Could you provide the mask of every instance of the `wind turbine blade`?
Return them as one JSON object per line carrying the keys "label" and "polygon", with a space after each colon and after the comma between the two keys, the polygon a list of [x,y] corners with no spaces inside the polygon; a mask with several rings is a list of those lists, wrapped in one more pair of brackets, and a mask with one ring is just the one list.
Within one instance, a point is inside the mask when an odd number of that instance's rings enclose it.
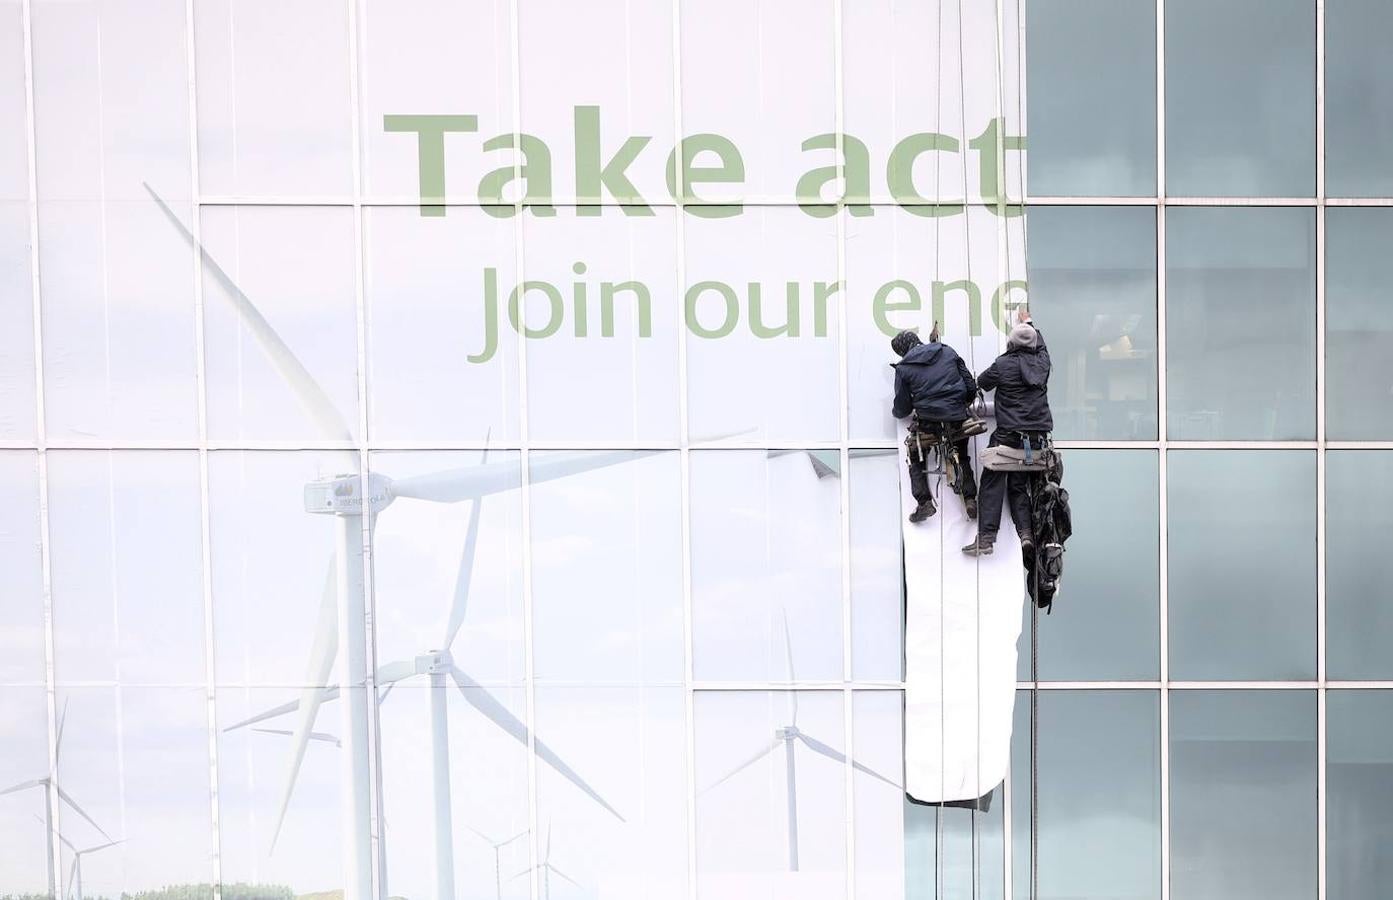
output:
{"label": "wind turbine blade", "polygon": [[0,796],[25,790],[31,788],[41,786],[48,782],[48,779],[36,779],[24,782],[11,786],[0,791]]}
{"label": "wind turbine blade", "polygon": [[414,660],[404,660],[386,664],[378,668],[375,678],[376,683],[380,686],[385,685],[389,686],[403,679],[417,674],[416,666]]}
{"label": "wind turbine blade", "polygon": [[[332,743],[336,746],[341,746],[341,740],[331,734],[320,732],[309,732],[309,739],[311,740]],[[284,729],[255,728],[253,730],[260,733],[287,736],[292,736],[294,732]]]}
{"label": "wind turbine blade", "polygon": [[[529,731],[526,725],[518,719],[500,702],[485,689],[457,667],[451,666],[450,675],[462,695],[469,704],[522,744],[527,745]],[[554,752],[539,739],[534,739],[536,756],[546,763],[622,822],[626,820]]]}
{"label": "wind turbine blade", "polygon": [[85,820],[90,824],[105,838],[109,841],[112,840],[111,836],[102,829],[91,816],[76,803],[69,794],[55,783],[54,788],[61,799],[65,802]]}
{"label": "wind turbine blade", "polygon": [[[54,829],[59,841],[67,847],[71,852],[78,853],[77,849],[63,834],[60,830]],[[32,814],[33,818],[47,829],[47,821],[42,817],[36,814]]]}
{"label": "wind turbine blade", "polygon": [[[295,711],[300,707],[300,700],[294,700],[280,705],[224,728],[224,732],[230,732]],[[339,690],[337,685],[323,689],[322,703],[334,699],[338,696]]]}
{"label": "wind turbine blade", "polygon": [[81,854],[75,851],[72,862],[69,868],[67,883],[67,889],[65,892],[65,898],[72,895],[76,881],[76,874],[79,864]]}
{"label": "wind turbine blade", "polygon": [[[820,741],[805,734],[800,733],[797,738],[816,753],[842,764],[847,763],[847,757],[839,751]],[[854,769],[879,780],[899,790],[903,789],[899,784],[864,765],[852,759],[851,764]]]}
{"label": "wind turbine blade", "polygon": [[768,745],[762,748],[756,753],[713,783],[698,793],[704,795],[732,778],[736,775],[758,762],[779,747],[783,742],[783,738],[776,738]]}
{"label": "wind turbine blade", "polygon": [[552,874],[570,883],[578,888],[583,889],[583,886],[578,882],[554,866],[548,865],[547,867]]}
{"label": "wind turbine blade", "polygon": [[[451,503],[518,488],[521,481],[520,465],[510,460],[395,480],[391,484],[391,495],[434,502]],[[617,450],[613,451],[553,454],[529,461],[529,482],[539,483],[627,462],[641,457],[663,452],[658,450]]]}
{"label": "wind turbine blade", "polygon": [[80,851],[81,854],[89,854],[118,845],[125,842],[125,839],[118,839]]}
{"label": "wind turbine blade", "polygon": [[[781,610],[782,614],[782,625],[784,640],[787,672],[790,682],[796,682],[797,680],[792,649],[791,638],[786,607]],[[791,720],[791,724],[796,726],[798,718],[798,690],[788,690]]]}
{"label": "wind turbine blade", "polygon": [[529,830],[524,830],[516,834],[504,841],[494,846],[500,848],[505,846],[525,837],[529,834]]}
{"label": "wind turbine blade", "polygon": [[61,754],[62,741],[65,729],[66,719],[68,710],[69,698],[65,698],[57,730],[55,744],[55,759]]}
{"label": "wind turbine blade", "polygon": [[338,630],[336,567],[337,557],[336,552],[330,560],[306,678],[307,686],[303,689],[298,708],[298,715],[293,735],[290,761],[268,853],[273,850],[278,839],[319,708],[324,700],[325,687],[330,678],[337,650]]}
{"label": "wind turbine blade", "polygon": [[465,543],[457,575],[454,597],[450,610],[442,649],[449,651],[463,623],[466,612],[478,537],[483,498],[479,497],[474,500],[467,529]]}
{"label": "wind turbine blade", "polygon": [[200,254],[204,267],[226,292],[239,317],[253,335],[273,365],[291,388],[305,410],[327,437],[345,440],[352,440],[351,429],[327,394],[243,291],[219,265],[151,186],[145,182],[144,187],[189,246]]}
{"label": "wind turbine blade", "polygon": [[529,875],[531,872],[540,870],[544,867],[540,864],[539,864],[523,870],[508,878],[507,881],[512,881]]}
{"label": "wind turbine blade", "polygon": [[470,832],[482,840],[486,844],[491,847],[497,846],[492,839],[478,829],[466,824],[464,827]]}
{"label": "wind turbine blade", "polygon": [[808,450],[786,449],[774,449],[766,451],[766,458],[771,459],[794,454],[805,454],[818,480],[828,477],[840,477],[840,464],[839,451],[833,450]]}

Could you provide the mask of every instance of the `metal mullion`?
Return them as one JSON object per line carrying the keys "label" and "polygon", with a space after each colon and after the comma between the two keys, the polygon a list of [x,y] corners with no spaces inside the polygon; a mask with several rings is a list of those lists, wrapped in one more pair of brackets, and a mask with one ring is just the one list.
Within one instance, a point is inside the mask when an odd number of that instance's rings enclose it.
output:
{"label": "metal mullion", "polygon": [[1158,622],[1160,791],[1160,850],[1161,900],[1170,900],[1170,807],[1169,698],[1168,461],[1167,321],[1166,218],[1167,190],[1165,46],[1165,0],[1155,0],[1156,181],[1157,341],[1156,375],[1157,379],[1158,523]]}
{"label": "metal mullion", "polygon": [[1325,900],[1327,893],[1327,695],[1325,687],[1327,676],[1326,634],[1327,592],[1326,440],[1327,436],[1326,383],[1326,263],[1325,48],[1326,0],[1316,0],[1315,44],[1316,60],[1316,312],[1317,510],[1317,589],[1316,604],[1317,696],[1317,900]]}

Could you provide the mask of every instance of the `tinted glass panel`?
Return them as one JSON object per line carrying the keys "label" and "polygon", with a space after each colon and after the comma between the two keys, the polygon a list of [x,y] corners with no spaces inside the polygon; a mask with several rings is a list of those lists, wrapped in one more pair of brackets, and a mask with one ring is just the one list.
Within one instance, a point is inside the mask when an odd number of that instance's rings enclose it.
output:
{"label": "tinted glass panel", "polygon": [[1182,208],[1167,212],[1167,317],[1168,437],[1183,440],[1268,440],[1315,438],[1315,224],[1313,210],[1286,208]]}
{"label": "tinted glass panel", "polygon": [[1035,196],[1146,196],[1155,194],[1156,178],[1156,14],[1153,0],[1054,0],[1043,2],[1026,3],[1029,161],[1028,172],[1030,193]]}
{"label": "tinted glass panel", "polygon": [[1080,207],[1034,207],[1028,214],[1030,241],[1028,264],[1032,306],[1047,333],[1051,359],[1050,398],[1057,439],[1155,440],[1157,429],[1157,277],[1155,212],[1153,208]]}
{"label": "tinted glass panel", "polygon": [[1390,298],[1384,264],[1388,246],[1393,245],[1393,209],[1332,209],[1327,212],[1326,251],[1326,398],[1327,436],[1333,440],[1387,440],[1393,437],[1393,354],[1387,353],[1393,331],[1387,312]]}
{"label": "tinted glass panel", "polygon": [[1331,900],[1379,900],[1393,881],[1393,857],[1386,851],[1393,838],[1393,691],[1331,691],[1327,701],[1327,897]]}
{"label": "tinted glass panel", "polygon": [[1165,7],[1167,194],[1174,196],[1312,196],[1315,188],[1315,38],[1316,0],[1168,0]]}
{"label": "tinted glass panel", "polygon": [[1327,518],[1327,667],[1330,678],[1369,680],[1393,677],[1393,661],[1388,650],[1393,639],[1393,611],[1385,568],[1389,546],[1393,546],[1393,451],[1332,451],[1327,454],[1326,514]]}
{"label": "tinted glass panel", "polygon": [[1316,673],[1315,609],[1316,595],[1316,458],[1312,451],[1195,450],[1170,452],[1168,478],[1170,675],[1181,680],[1313,679]]}
{"label": "tinted glass panel", "polygon": [[1305,691],[1178,691],[1170,693],[1171,831],[1171,897],[1175,900],[1308,900],[1316,894],[1316,802],[1317,762],[1315,693]]}
{"label": "tinted glass panel", "polygon": [[1385,50],[1393,41],[1393,7],[1382,0],[1325,0],[1325,33],[1326,189],[1334,196],[1387,196],[1393,193],[1393,66]]}

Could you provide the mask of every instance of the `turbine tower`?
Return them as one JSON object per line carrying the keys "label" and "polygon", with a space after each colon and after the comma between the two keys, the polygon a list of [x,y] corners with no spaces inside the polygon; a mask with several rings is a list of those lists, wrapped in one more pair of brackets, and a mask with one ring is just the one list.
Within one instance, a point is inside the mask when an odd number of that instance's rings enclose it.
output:
{"label": "turbine tower", "polygon": [[[789,871],[799,871],[798,820],[796,784],[797,745],[801,744],[814,753],[843,765],[847,764],[848,756],[801,730],[798,724],[798,691],[791,688],[787,693],[789,698],[789,714],[787,724],[774,728],[773,740],[701,792],[705,794],[782,748],[785,756],[788,828]],[[786,611],[783,615],[783,628],[786,663],[790,682],[797,682]],[[853,759],[850,763],[854,769],[902,791],[899,784]]]}

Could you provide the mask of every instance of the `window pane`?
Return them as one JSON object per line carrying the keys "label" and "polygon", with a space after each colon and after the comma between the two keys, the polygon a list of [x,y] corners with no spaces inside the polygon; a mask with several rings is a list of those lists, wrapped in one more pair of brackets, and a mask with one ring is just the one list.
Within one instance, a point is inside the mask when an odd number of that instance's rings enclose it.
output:
{"label": "window pane", "polygon": [[1171,897],[1175,900],[1309,900],[1316,895],[1316,813],[1317,791],[1316,700],[1314,691],[1175,691],[1170,694],[1171,832]]}
{"label": "window pane", "polygon": [[[446,649],[464,672],[481,684],[521,684],[526,674],[526,646],[524,642],[522,512],[520,485],[522,460],[516,451],[491,451],[486,458],[478,451],[422,451],[375,453],[369,458],[374,475],[392,483],[434,484],[438,487],[401,496],[379,514],[373,540],[375,631],[379,664],[408,663]],[[472,567],[464,568],[469,531],[477,509],[478,518],[476,547]],[[485,483],[485,472],[496,490],[475,501],[468,496]],[[460,485],[459,493],[446,489],[451,482]],[[457,622],[453,643],[444,646]],[[454,499],[458,502],[430,502],[435,498]]]}
{"label": "window pane", "polygon": [[842,755],[845,748],[844,700],[840,691],[720,692],[698,692],[695,697],[695,740],[697,895],[704,900],[793,896],[829,900],[846,897],[846,765],[827,755]]}
{"label": "window pane", "polygon": [[[343,207],[205,207],[202,212],[202,243],[246,299],[240,301],[206,264],[203,269],[209,437],[222,440],[347,440],[358,433],[357,336],[353,210]],[[294,357],[290,362],[259,333],[267,324]],[[309,374],[307,379],[289,369],[297,362]],[[250,303],[255,312],[243,311],[242,302]]]}
{"label": "window pane", "polygon": [[0,61],[0,74],[0,138],[0,204],[6,201],[27,201],[29,195],[27,137],[26,131],[27,101],[24,72],[24,37],[23,4],[17,0],[0,1]]}
{"label": "window pane", "polygon": [[678,453],[532,452],[529,457],[534,477],[546,474],[548,467],[575,462],[578,470],[562,479],[531,482],[532,589],[534,674],[540,680],[565,683],[682,684],[684,669],[681,522],[681,476]]}
{"label": "window pane", "polygon": [[1303,451],[1197,450],[1169,452],[1168,488],[1170,675],[1179,680],[1312,679],[1316,673],[1315,609],[1316,587],[1316,453]]}
{"label": "window pane", "polygon": [[[7,836],[0,844],[0,894],[7,896],[52,896],[49,890],[50,872],[47,866],[48,840],[45,829],[47,818],[46,792],[40,784],[6,795],[0,806],[0,830]],[[0,705],[6,712],[0,719],[0,741],[6,749],[0,756],[0,790],[46,777],[49,773],[47,696],[43,685],[35,687],[0,686]]]}
{"label": "window pane", "polygon": [[1388,196],[1393,193],[1393,72],[1385,50],[1393,40],[1393,8],[1383,0],[1325,0],[1325,34],[1326,188],[1332,196]]}
{"label": "window pane", "polygon": [[1312,210],[1288,208],[1182,208],[1167,213],[1167,333],[1168,437],[1173,440],[1286,440],[1315,438],[1315,224]]}
{"label": "window pane", "polygon": [[[537,762],[538,792],[539,854],[580,885],[585,897],[686,897],[688,855],[685,704],[682,688],[538,687],[536,697],[538,738],[543,739],[613,811],[609,810],[541,759]],[[562,897],[563,880],[553,871],[550,878],[551,897]],[[543,898],[547,895],[547,873],[540,873]],[[428,890],[408,896],[430,896]]]}
{"label": "window pane", "polygon": [[838,432],[839,381],[838,312],[844,292],[833,289],[837,281],[836,221],[810,217],[795,206],[751,206],[732,219],[687,219],[685,226],[685,308],[690,432],[693,442],[737,435],[743,440],[835,440]]}
{"label": "window pane", "polygon": [[445,218],[422,216],[417,207],[378,207],[364,210],[365,274],[370,431],[375,440],[419,442],[517,440],[520,431],[518,387],[518,335],[508,322],[506,293],[516,282],[517,222],[495,217],[476,207],[450,207]]}
{"label": "window pane", "polygon": [[48,465],[49,536],[51,559],[55,669],[59,685],[90,681],[114,681],[121,684],[200,684],[206,680],[199,467],[195,451],[50,451]]}
{"label": "window pane", "polygon": [[195,20],[200,187],[207,194],[254,196],[346,196],[352,194],[353,148],[348,8],[331,0],[300,0],[294,3],[249,3],[236,0],[213,0],[200,4]]}
{"label": "window pane", "polygon": [[0,200],[0,297],[7,298],[0,306],[0,440],[34,440],[36,436],[36,403],[30,224],[28,203]]}
{"label": "window pane", "polygon": [[30,451],[0,451],[0,619],[6,652],[0,655],[0,685],[23,683],[43,685],[45,678],[44,591],[41,552],[40,504],[37,454]]}
{"label": "window pane", "polygon": [[903,572],[901,558],[901,523],[900,468],[905,465],[901,450],[850,450],[850,517],[849,544],[851,575],[852,678],[859,681],[872,680],[900,681],[902,674],[903,652]]}
{"label": "window pane", "polygon": [[[676,441],[678,429],[678,348],[681,304],[676,295],[676,211],[669,206],[635,218],[615,207],[607,207],[600,218],[580,217],[573,207],[548,218],[525,217],[522,227],[525,241],[520,317],[529,337],[527,363],[530,439],[536,441]],[[500,302],[509,312],[497,316],[501,324],[510,316],[518,280],[504,276],[499,283]]]}
{"label": "window pane", "polygon": [[1393,237],[1393,209],[1332,209],[1327,212],[1326,253],[1326,395],[1327,437],[1333,440],[1387,440],[1393,438],[1393,358],[1387,351],[1393,332],[1387,313],[1388,301],[1384,259]]}
{"label": "window pane", "polygon": [[1393,662],[1387,650],[1393,640],[1393,607],[1390,603],[1385,566],[1389,547],[1393,545],[1393,451],[1331,451],[1327,453],[1327,665],[1330,678],[1365,680],[1393,678]]}
{"label": "window pane", "polygon": [[1377,900],[1385,895],[1388,885],[1393,882],[1393,856],[1386,851],[1393,836],[1393,691],[1330,691],[1327,700],[1327,897],[1331,900]]}
{"label": "window pane", "polygon": [[1155,196],[1156,188],[1156,16],[1154,0],[1057,0],[1027,4],[1026,18],[1029,140],[1029,186],[1032,196]]}
{"label": "window pane", "polygon": [[1165,7],[1167,195],[1176,196],[1313,196],[1315,185],[1315,31],[1316,19],[1315,0],[1168,0]]}
{"label": "window pane", "polygon": [[[1161,895],[1161,823],[1159,693],[1152,691],[1040,691],[1038,713],[1036,819],[1039,828],[1038,851],[1039,896],[1043,898],[1079,898],[1117,900],[1154,900]],[[1031,791],[1028,778],[1012,788],[1025,797],[1025,831],[1018,831],[1017,841],[1028,840]],[[1029,693],[1022,692],[1017,705],[1028,713]],[[1018,723],[1029,736],[1029,720]]]}
{"label": "window pane", "polygon": [[[1155,679],[1159,677],[1159,481],[1157,454],[1149,451],[1068,450],[1064,452],[1066,470],[1064,483],[1069,491],[1075,534],[1068,542],[1064,581],[1052,614],[1038,619],[1040,679],[1052,680],[1088,680]],[[1022,640],[1029,641],[1028,623]]]}
{"label": "window pane", "polygon": [[[190,900],[212,900],[213,848],[207,695],[203,688],[60,688],[56,700],[60,715],[65,715],[57,778],[63,789],[117,845],[83,854],[77,868],[71,847],[62,846],[62,896],[119,897],[157,891],[171,885],[186,886]],[[108,841],[69,805],[59,808],[58,830],[79,848],[95,847]]]}
{"label": "window pane", "polygon": [[801,451],[708,450],[691,453],[691,579],[694,676],[698,679],[779,681],[838,680],[842,679],[842,576],[839,472],[830,468],[827,456]]}
{"label": "window pane", "polygon": [[1050,392],[1056,439],[1154,440],[1157,435],[1157,278],[1155,209],[1142,208],[1033,206],[1028,216],[1030,246],[1028,260],[1031,305],[1047,335],[1052,365]]}

